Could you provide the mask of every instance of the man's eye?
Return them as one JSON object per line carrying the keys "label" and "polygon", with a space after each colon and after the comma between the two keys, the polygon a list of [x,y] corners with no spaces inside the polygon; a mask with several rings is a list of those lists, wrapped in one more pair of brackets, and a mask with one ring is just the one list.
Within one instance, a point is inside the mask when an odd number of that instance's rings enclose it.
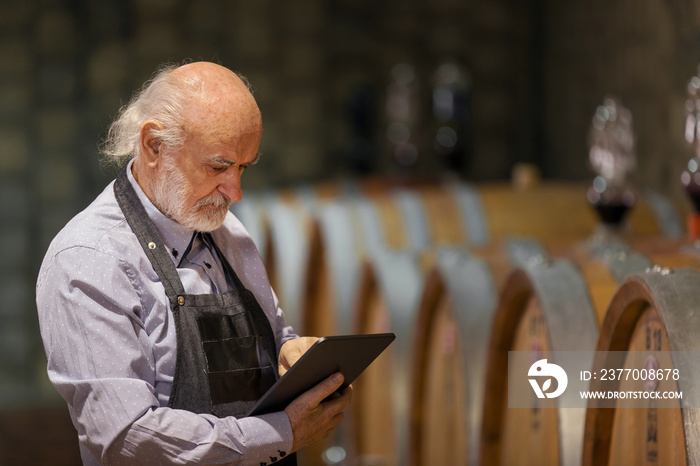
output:
{"label": "man's eye", "polygon": [[219,173],[224,171],[229,167],[223,166],[210,166],[210,169],[214,172]]}

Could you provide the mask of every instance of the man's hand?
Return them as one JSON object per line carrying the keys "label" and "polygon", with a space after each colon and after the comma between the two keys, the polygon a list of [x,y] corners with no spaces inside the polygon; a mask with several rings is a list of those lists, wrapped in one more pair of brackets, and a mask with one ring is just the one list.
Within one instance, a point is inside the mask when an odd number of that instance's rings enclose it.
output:
{"label": "man's hand", "polygon": [[336,373],[306,392],[290,403],[284,411],[289,417],[293,433],[293,452],[329,435],[342,421],[344,417],[343,411],[349,407],[352,399],[352,385],[345,389],[340,396],[324,401],[340,387],[344,379],[341,373]]}
{"label": "man's hand", "polygon": [[283,344],[280,350],[278,361],[278,368],[280,377],[286,373],[292,365],[296,363],[301,356],[319,339],[316,337],[302,337],[289,340]]}

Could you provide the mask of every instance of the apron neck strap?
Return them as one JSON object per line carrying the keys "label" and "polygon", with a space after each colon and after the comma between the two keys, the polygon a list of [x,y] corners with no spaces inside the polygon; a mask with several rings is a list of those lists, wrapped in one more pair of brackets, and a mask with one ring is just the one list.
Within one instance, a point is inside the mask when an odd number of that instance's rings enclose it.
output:
{"label": "apron neck strap", "polygon": [[168,297],[172,302],[177,302],[178,295],[184,295],[185,291],[174,264],[168,253],[154,224],[148,215],[133,187],[127,177],[126,167],[118,173],[114,186],[115,196],[127,222],[134,232],[145,253],[162,282]]}

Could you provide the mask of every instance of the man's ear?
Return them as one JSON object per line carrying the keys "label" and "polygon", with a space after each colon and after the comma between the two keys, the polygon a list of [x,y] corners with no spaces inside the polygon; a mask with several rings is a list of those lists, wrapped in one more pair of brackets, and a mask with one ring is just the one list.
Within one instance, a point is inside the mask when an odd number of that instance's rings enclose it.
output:
{"label": "man's ear", "polygon": [[146,164],[152,168],[157,166],[160,156],[162,148],[162,142],[155,132],[163,129],[162,125],[156,121],[152,120],[148,120],[142,124],[140,131],[140,144],[141,154]]}

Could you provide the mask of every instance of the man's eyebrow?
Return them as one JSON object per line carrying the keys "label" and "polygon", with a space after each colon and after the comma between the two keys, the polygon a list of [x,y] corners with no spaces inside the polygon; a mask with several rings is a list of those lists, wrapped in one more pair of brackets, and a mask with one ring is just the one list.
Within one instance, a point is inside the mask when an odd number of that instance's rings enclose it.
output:
{"label": "man's eyebrow", "polygon": [[219,156],[214,156],[216,157],[211,157],[209,160],[214,163],[222,165],[226,167],[230,167],[236,164],[235,163],[235,162],[225,159],[224,158]]}
{"label": "man's eyebrow", "polygon": [[258,163],[262,155],[262,151],[258,151],[255,158],[247,165],[249,166],[254,165]]}
{"label": "man's eyebrow", "polygon": [[[209,159],[211,162],[222,165],[226,167],[230,167],[235,165],[236,163],[230,160],[228,160],[220,156],[214,156]],[[255,158],[249,163],[244,165],[249,166],[256,164],[260,159],[262,155],[262,152],[258,152]]]}

